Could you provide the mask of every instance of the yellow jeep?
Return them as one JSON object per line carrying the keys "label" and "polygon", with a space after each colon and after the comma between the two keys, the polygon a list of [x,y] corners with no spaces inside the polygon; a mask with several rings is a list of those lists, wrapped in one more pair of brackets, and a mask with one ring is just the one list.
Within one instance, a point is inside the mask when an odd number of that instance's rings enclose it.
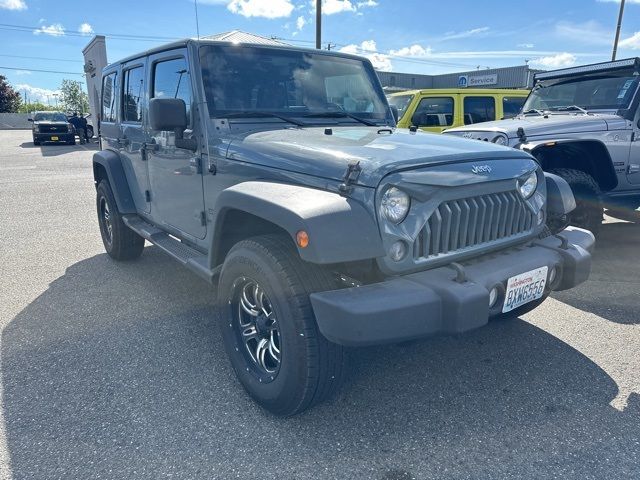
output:
{"label": "yellow jeep", "polygon": [[512,117],[518,114],[530,90],[501,89],[456,88],[454,89],[428,89],[399,92],[387,96],[390,105],[398,107],[398,128],[407,128],[413,125],[423,130],[438,133],[442,133],[445,129],[460,126]]}

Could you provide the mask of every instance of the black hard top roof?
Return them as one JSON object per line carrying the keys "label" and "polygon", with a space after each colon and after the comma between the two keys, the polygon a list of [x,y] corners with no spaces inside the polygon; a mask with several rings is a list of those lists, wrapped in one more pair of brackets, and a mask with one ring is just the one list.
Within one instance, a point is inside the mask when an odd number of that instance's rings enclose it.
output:
{"label": "black hard top roof", "polygon": [[114,67],[144,57],[170,50],[187,47],[190,43],[198,46],[203,45],[219,45],[258,48],[268,50],[275,50],[298,51],[331,56],[336,56],[355,59],[369,61],[364,57],[340,52],[291,46],[286,44],[280,45],[276,45],[252,43],[237,43],[226,41],[203,39],[184,39],[158,46],[121,59],[106,66],[103,71],[111,70]]}

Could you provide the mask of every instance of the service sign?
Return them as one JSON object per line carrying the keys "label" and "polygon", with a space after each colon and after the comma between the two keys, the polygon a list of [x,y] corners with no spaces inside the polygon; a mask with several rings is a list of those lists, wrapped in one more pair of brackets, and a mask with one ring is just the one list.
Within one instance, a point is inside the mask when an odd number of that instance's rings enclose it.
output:
{"label": "service sign", "polygon": [[492,85],[496,85],[498,82],[498,74],[489,74],[487,75],[463,75],[459,76],[458,85],[459,88],[476,87],[480,87]]}

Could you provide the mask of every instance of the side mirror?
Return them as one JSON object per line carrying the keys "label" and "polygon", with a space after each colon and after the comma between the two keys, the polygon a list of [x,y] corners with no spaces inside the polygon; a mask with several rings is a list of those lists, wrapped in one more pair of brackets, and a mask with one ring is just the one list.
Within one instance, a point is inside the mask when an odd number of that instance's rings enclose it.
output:
{"label": "side mirror", "polygon": [[396,105],[390,105],[390,108],[395,121],[397,123],[399,119],[399,111]]}
{"label": "side mirror", "polygon": [[175,132],[175,147],[190,150],[194,152],[198,149],[197,140],[193,138],[184,138],[184,133],[188,124],[186,112],[186,105],[183,99],[165,98],[152,98],[149,104],[149,122],[152,130],[163,131],[171,131]]}
{"label": "side mirror", "polygon": [[183,99],[165,98],[152,98],[149,104],[149,121],[152,129],[158,131],[176,131],[176,138],[181,138],[187,126],[186,104]]}

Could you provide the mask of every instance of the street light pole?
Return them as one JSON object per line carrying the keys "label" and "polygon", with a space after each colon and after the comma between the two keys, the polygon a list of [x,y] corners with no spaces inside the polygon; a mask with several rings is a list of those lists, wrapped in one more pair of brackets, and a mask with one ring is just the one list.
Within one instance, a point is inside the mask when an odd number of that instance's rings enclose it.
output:
{"label": "street light pole", "polygon": [[625,3],[625,0],[621,0],[619,13],[614,43],[612,55],[612,61],[616,61],[617,49],[618,45],[622,22]]}
{"label": "street light pole", "polygon": [[322,0],[316,0],[316,49],[322,49],[321,40],[321,29],[322,15],[321,10],[322,4]]}

